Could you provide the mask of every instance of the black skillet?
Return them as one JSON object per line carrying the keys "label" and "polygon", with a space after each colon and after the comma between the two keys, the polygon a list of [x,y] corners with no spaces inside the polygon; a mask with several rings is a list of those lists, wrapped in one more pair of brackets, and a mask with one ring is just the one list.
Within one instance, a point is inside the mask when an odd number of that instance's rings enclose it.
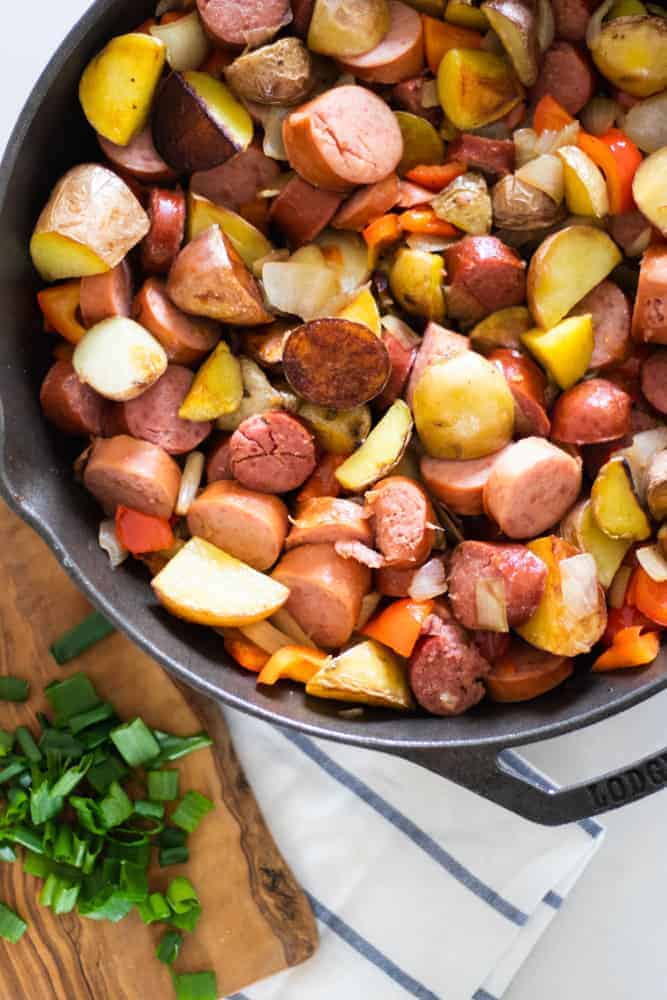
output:
{"label": "black skillet", "polygon": [[76,95],[82,68],[112,35],[129,30],[154,11],[155,0],[96,0],[56,53],[33,90],[9,142],[0,171],[0,292],[3,319],[0,343],[0,483],[7,502],[49,543],[59,560],[88,597],[114,623],[179,679],[235,708],[308,734],[391,753],[411,760],[537,822],[554,825],[592,815],[642,797],[667,784],[667,751],[589,783],[548,793],[517,775],[501,751],[577,729],[636,705],[667,686],[667,652],[646,669],[597,676],[583,662],[569,681],[550,694],[524,705],[499,706],[488,703],[457,719],[369,711],[360,719],[342,718],[337,706],[304,697],[301,691],[286,688],[271,694],[256,689],[253,677],[230,666],[218,636],[211,630],[188,625],[166,614],[155,602],[141,569],[112,570],[96,541],[100,511],[71,476],[72,444],[53,432],[42,417],[38,403],[38,386],[49,363],[49,341],[41,332],[34,296],[39,284],[28,257],[29,234],[54,182],[71,164],[100,157],[95,140],[80,111]]}

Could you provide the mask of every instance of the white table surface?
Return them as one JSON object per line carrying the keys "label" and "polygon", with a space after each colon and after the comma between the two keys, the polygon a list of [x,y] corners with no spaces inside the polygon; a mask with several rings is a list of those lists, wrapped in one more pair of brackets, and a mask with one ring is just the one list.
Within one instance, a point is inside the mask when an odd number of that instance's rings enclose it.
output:
{"label": "white table surface", "polygon": [[[667,795],[663,792],[602,818],[608,829],[606,842],[581,879],[561,913],[524,966],[506,996],[508,1000],[635,1000],[664,1000],[667,980],[667,948],[665,944],[665,842],[667,835]],[[667,691],[645,704],[589,729],[531,747],[527,757],[559,781],[583,780],[667,746]],[[88,6],[87,0],[42,0],[38,4],[14,3],[0,35],[0,148],[4,148],[15,119],[39,73],[65,34]]]}

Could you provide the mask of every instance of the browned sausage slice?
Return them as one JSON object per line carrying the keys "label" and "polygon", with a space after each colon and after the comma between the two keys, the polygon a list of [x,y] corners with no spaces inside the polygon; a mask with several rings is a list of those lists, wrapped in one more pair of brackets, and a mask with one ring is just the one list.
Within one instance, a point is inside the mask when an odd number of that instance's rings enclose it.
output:
{"label": "browned sausage slice", "polygon": [[237,152],[222,164],[207,171],[197,172],[192,175],[190,183],[190,190],[216,203],[236,209],[253,200],[260,191],[271,189],[280,175],[280,169],[277,162],[264,154],[259,145],[253,143],[245,150]]}
{"label": "browned sausage slice", "polygon": [[176,455],[188,453],[197,447],[211,432],[213,423],[184,420],[177,414],[192,384],[194,376],[190,369],[172,364],[154,384],[139,396],[127,402],[115,404],[108,424],[113,434],[126,434],[158,445],[170,454]]}
{"label": "browned sausage slice", "polygon": [[531,92],[532,99],[536,102],[548,93],[572,115],[576,115],[592,97],[596,88],[596,75],[590,61],[583,50],[565,41],[557,41],[541,56],[539,77]]}
{"label": "browned sausage slice", "polygon": [[166,351],[169,361],[186,365],[196,363],[215,347],[221,336],[221,328],[216,322],[202,318],[189,316],[178,309],[167,295],[165,282],[157,278],[150,278],[144,284],[135,298],[132,311],[134,318],[158,340]]}
{"label": "browned sausage slice", "polygon": [[556,37],[570,41],[583,41],[586,35],[586,31],[591,14],[598,4],[596,0],[552,0],[552,4],[555,22]]}
{"label": "browned sausage slice", "polygon": [[632,332],[634,337],[643,341],[667,345],[667,250],[663,245],[650,246],[643,255],[633,313]]}
{"label": "browned sausage slice", "polygon": [[445,256],[448,280],[450,285],[447,299],[448,315],[467,323],[477,322],[492,312],[512,306],[520,305],[524,301],[526,288],[525,263],[513,250],[495,236],[468,236],[446,249]]}
{"label": "browned sausage slice", "polygon": [[40,392],[40,403],[47,418],[57,427],[65,433],[79,436],[102,435],[109,403],[90,387],[80,381],[70,361],[57,361],[48,372],[42,384]]}
{"label": "browned sausage slice", "polygon": [[308,33],[312,17],[315,4],[315,0],[291,0],[293,16],[293,25],[294,33],[299,37],[305,39]]}
{"label": "browned sausage slice", "polygon": [[540,437],[528,437],[510,445],[496,458],[483,492],[483,504],[486,512],[509,538],[521,539],[535,537],[559,522],[576,500],[581,488],[581,461]]}
{"label": "browned sausage slice", "polygon": [[230,461],[230,449],[229,444],[231,435],[224,435],[214,443],[213,447],[209,449],[206,464],[206,474],[208,483],[212,483],[219,480],[233,480]]}
{"label": "browned sausage slice", "polygon": [[504,586],[507,620],[509,627],[516,627],[524,623],[535,613],[544,593],[547,577],[547,565],[522,544],[498,544],[476,541],[464,541],[455,548],[451,558],[449,572],[449,595],[454,614],[462,625],[471,629],[479,629],[484,623],[479,621],[477,602],[477,581],[501,581]]}
{"label": "browned sausage slice", "polygon": [[[575,445],[597,444],[614,440],[630,433],[632,400],[629,394],[608,380],[595,378],[581,382],[562,393],[557,400],[552,413],[552,440]],[[667,365],[662,371],[662,379],[667,373]]]}
{"label": "browned sausage slice", "polygon": [[268,40],[292,20],[292,15],[289,0],[197,0],[197,7],[206,31],[215,42],[222,46],[257,47]]}
{"label": "browned sausage slice", "polygon": [[336,552],[333,544],[301,545],[285,554],[273,572],[272,576],[290,589],[290,596],[284,607],[317,645],[326,648],[337,648],[347,642],[353,632],[360,613],[362,599],[370,586],[370,570],[353,559],[343,559]]}
{"label": "browned sausage slice", "polygon": [[641,372],[641,385],[643,394],[651,405],[662,414],[667,414],[667,350],[659,350],[654,352],[643,362]]}
{"label": "browned sausage slice", "polygon": [[433,634],[428,634],[418,641],[409,663],[409,679],[415,698],[423,708],[435,715],[450,716],[461,714],[475,705],[484,697],[485,689],[482,682],[489,672],[490,664],[483,658],[475,644],[470,641],[463,629],[454,624],[449,624],[431,615]]}
{"label": "browned sausage slice", "polygon": [[106,512],[112,514],[120,503],[143,513],[165,518],[171,517],[178,495],[181,477],[181,470],[174,460],[159,446],[124,435],[107,439],[96,439],[84,472],[83,480],[86,487],[96,498]]}
{"label": "browned sausage slice", "polygon": [[329,224],[341,204],[342,196],[334,192],[320,190],[298,176],[294,176],[290,179],[271,205],[270,218],[282,231],[290,244],[295,249],[314,240],[317,235]]}
{"label": "browned sausage slice", "polygon": [[283,137],[290,165],[306,180],[315,186],[335,191],[346,192],[355,186],[376,183],[395,171],[403,152],[403,141],[396,118],[383,100],[365,88],[353,85],[344,85],[329,90],[291,113],[283,125]]}
{"label": "browned sausage slice", "polygon": [[455,513],[466,516],[475,516],[483,513],[483,490],[497,457],[502,454],[502,450],[482,458],[466,460],[441,460],[423,456],[420,463],[421,475],[427,487],[433,495]]}
{"label": "browned sausage slice", "polygon": [[266,413],[252,416],[243,421],[230,440],[230,464],[233,475],[241,483],[251,489],[266,493],[284,493],[300,487],[314,470],[316,463],[315,445],[313,435],[296,417],[281,411],[271,411]]}
{"label": "browned sausage slice", "polygon": [[145,273],[166,274],[178,253],[184,240],[186,215],[186,201],[182,190],[168,190],[160,188],[152,188],[149,195],[147,210],[150,221],[150,229],[142,242],[142,265]]}
{"label": "browned sausage slice", "polygon": [[333,228],[361,231],[371,222],[388,212],[396,205],[400,195],[400,183],[397,175],[392,173],[387,178],[374,184],[360,189],[348,198],[337,212],[331,223]]}
{"label": "browned sausage slice", "polygon": [[510,646],[493,666],[485,681],[489,697],[495,701],[505,703],[522,702],[540,696],[563,682],[573,673],[574,662],[571,658],[555,655],[535,648],[515,638]]}
{"label": "browned sausage slice", "polygon": [[118,146],[100,135],[96,136],[103,152],[109,160],[119,171],[129,174],[140,182],[147,183],[166,183],[173,182],[177,176],[176,172],[164,161],[155,148],[150,126],[146,126],[143,130],[136,135],[127,146]]}
{"label": "browned sausage slice", "polygon": [[352,501],[329,497],[314,497],[299,506],[298,515],[293,521],[285,546],[288,550],[304,544],[336,543],[341,541],[358,542],[370,547],[373,543],[373,533],[367,511],[360,505]]}
{"label": "browned sausage slice", "polygon": [[468,350],[470,346],[468,338],[448,330],[436,323],[431,321],[427,326],[418,352],[412,368],[406,391],[406,401],[411,407],[417,384],[429,365],[436,362],[448,360],[453,357]]}
{"label": "browned sausage slice", "polygon": [[84,325],[89,328],[105,319],[117,316],[129,316],[131,312],[132,292],[132,278],[128,262],[124,260],[114,268],[102,274],[82,278],[80,286],[80,307]]}
{"label": "browned sausage slice", "polygon": [[428,557],[435,541],[435,517],[430,501],[422,487],[414,480],[401,476],[390,476],[376,484],[366,495],[366,501],[374,522],[376,547],[383,556],[386,564],[402,568],[421,565]]}
{"label": "browned sausage slice", "polygon": [[593,352],[588,370],[595,370],[624,361],[629,353],[631,340],[631,317],[628,299],[619,287],[609,280],[604,280],[583,298],[569,315],[584,315],[588,313],[592,315],[594,342]]}
{"label": "browned sausage slice", "polygon": [[200,536],[245,563],[260,571],[268,570],[277,560],[281,552],[288,528],[288,511],[284,503],[277,497],[248,490],[236,482],[220,480],[206,487],[191,504],[187,517],[188,527],[192,536]]}
{"label": "browned sausage slice", "polygon": [[391,370],[388,382],[383,390],[375,400],[373,404],[381,410],[388,408],[403,392],[413,367],[417,354],[418,338],[406,327],[404,332],[400,327],[391,331],[383,327],[382,339],[387,349],[391,366]]}
{"label": "browned sausage slice", "polygon": [[340,61],[340,65],[358,79],[378,84],[395,84],[414,76],[422,70],[424,65],[424,44],[421,18],[415,10],[398,0],[389,0],[390,27],[388,32],[379,44],[369,51],[361,55]]}
{"label": "browned sausage slice", "polygon": [[455,160],[465,164],[470,168],[478,169],[495,178],[504,176],[514,171],[515,161],[515,147],[512,140],[496,140],[470,134],[463,133],[449,145],[447,153],[449,160]]}

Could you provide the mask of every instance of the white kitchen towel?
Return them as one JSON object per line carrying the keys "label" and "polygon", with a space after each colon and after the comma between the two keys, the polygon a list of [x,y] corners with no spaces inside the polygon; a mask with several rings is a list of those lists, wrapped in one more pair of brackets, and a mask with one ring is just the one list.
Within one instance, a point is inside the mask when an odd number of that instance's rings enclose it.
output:
{"label": "white kitchen towel", "polygon": [[[242,764],[281,850],[310,898],[321,932],[321,946],[311,960],[234,995],[233,1000],[489,1000],[499,1000],[602,842],[605,830],[592,819],[554,829],[533,824],[416,765],[380,753],[318,740],[227,710],[225,714]],[[529,766],[518,757],[515,763],[525,769]],[[546,778],[530,769],[536,781]]]}

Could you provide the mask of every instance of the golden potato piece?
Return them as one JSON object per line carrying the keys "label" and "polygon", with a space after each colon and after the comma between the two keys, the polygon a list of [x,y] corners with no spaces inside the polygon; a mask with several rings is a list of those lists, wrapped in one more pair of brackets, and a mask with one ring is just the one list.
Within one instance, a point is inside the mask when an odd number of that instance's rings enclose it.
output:
{"label": "golden potato piece", "polygon": [[498,310],[479,322],[470,332],[469,338],[474,349],[480,353],[486,355],[499,348],[519,349],[521,345],[520,336],[533,328],[533,322],[528,309],[522,306],[517,306]]}
{"label": "golden potato piece", "polygon": [[551,535],[528,542],[527,547],[546,564],[548,571],[546,587],[538,609],[530,619],[516,630],[525,641],[538,648],[557,655],[570,657],[589,652],[602,635],[606,626],[607,616],[605,595],[601,586],[597,583],[597,601],[594,608],[588,613],[581,613],[577,605],[572,606],[567,603],[563,588],[560,565],[565,560],[580,554],[579,550],[561,538]]}
{"label": "golden potato piece", "polygon": [[296,393],[309,402],[322,406],[345,410],[365,403],[379,394],[388,380],[391,366],[386,346],[365,324],[339,318],[325,318],[311,321],[292,330],[285,344],[283,355],[283,365],[286,378]]}
{"label": "golden potato piece", "polygon": [[201,538],[193,536],[153,579],[151,585],[161,603],[176,616],[195,623],[220,627],[238,627],[268,618],[284,604],[289,596],[289,590],[277,581],[257,571]]}
{"label": "golden potato piece", "polygon": [[426,119],[421,116],[404,111],[394,111],[402,135],[404,152],[396,170],[401,176],[417,165],[442,163],[444,159],[444,142],[435,127]]}
{"label": "golden potato piece", "polygon": [[605,588],[609,587],[631,544],[630,540],[612,538],[601,530],[594,517],[591,500],[582,500],[572,509],[561,524],[560,533],[564,539],[582,551],[590,553],[595,560],[599,582]]}
{"label": "golden potato piece", "polygon": [[349,492],[361,492],[367,487],[392,471],[398,464],[403,456],[412,435],[413,423],[411,410],[403,400],[397,399],[373,429],[364,442],[336,471],[336,479]]}
{"label": "golden potato piece", "polygon": [[251,269],[255,262],[265,257],[275,249],[263,233],[240,215],[221,205],[216,204],[193,192],[189,192],[187,206],[187,241],[195,238],[212,225],[218,225],[229,239],[232,245],[247,266]]}
{"label": "golden potato piece", "polygon": [[616,457],[607,462],[600,470],[591,489],[591,498],[593,514],[600,529],[612,538],[640,541],[651,536],[651,525],[639,501],[630,466],[626,459]]}
{"label": "golden potato piece", "polygon": [[564,166],[564,191],[567,208],[573,215],[594,217],[601,219],[609,213],[609,201],[606,181],[601,171],[589,156],[577,146],[561,146],[556,152]]}
{"label": "golden potato piece", "polygon": [[44,280],[48,281],[99,274],[116,267],[131,249],[142,240],[151,227],[148,217],[130,189],[117,174],[97,164],[82,164],[69,170],[56,185],[36,224],[30,243],[30,253],[35,266]]}
{"label": "golden potato piece", "polygon": [[530,311],[540,326],[548,330],[557,324],[581,299],[607,276],[622,259],[622,254],[611,238],[602,230],[592,226],[576,225],[567,227],[545,238],[531,259],[527,277],[527,297]]}
{"label": "golden potato piece", "polygon": [[305,692],[311,696],[397,709],[412,709],[414,705],[405,669],[396,655],[388,648],[373,640],[367,640],[350,648],[327,662],[317,674],[308,681]]}
{"label": "golden potato piece", "polygon": [[591,313],[562,320],[549,330],[543,330],[536,328],[520,335],[520,339],[523,344],[543,366],[562,389],[568,389],[581,379],[589,367],[594,345],[594,338]]}
{"label": "golden potato piece", "polygon": [[231,353],[227,344],[221,341],[199,369],[190,389],[179,410],[179,415],[182,419],[194,421],[204,421],[213,420],[239,409],[243,395],[243,382],[239,360]]}
{"label": "golden potato piece", "polygon": [[309,426],[314,434],[318,444],[323,451],[338,455],[349,455],[365,441],[371,429],[372,421],[370,409],[365,405],[348,410],[337,410],[306,403],[299,409],[299,415]]}
{"label": "golden potato piece", "polygon": [[376,301],[369,288],[365,288],[338,313],[338,317],[366,325],[377,337],[381,337],[382,329],[380,315]]}
{"label": "golden potato piece", "polygon": [[616,87],[636,97],[648,97],[667,88],[667,22],[663,17],[634,15],[615,18],[604,23],[599,33],[589,44],[594,61],[602,74]]}
{"label": "golden potato piece", "polygon": [[517,0],[488,0],[482,6],[482,11],[489,23],[500,39],[522,84],[528,88],[537,81],[539,52],[535,14],[532,7]]}
{"label": "golden potato piece", "polygon": [[445,299],[443,291],[444,269],[443,259],[437,254],[403,247],[398,252],[391,267],[389,275],[390,288],[397,302],[407,313],[438,322],[443,320],[446,312]]}
{"label": "golden potato piece", "polygon": [[307,45],[311,51],[341,59],[358,55],[371,50],[384,38],[390,28],[390,16],[386,0],[315,0],[314,7],[307,38]]}
{"label": "golden potato piece", "polygon": [[645,159],[635,174],[633,182],[633,195],[638,207],[646,217],[660,230],[663,235],[667,236],[667,145]]}
{"label": "golden potato piece", "polygon": [[301,40],[293,37],[287,37],[240,56],[225,69],[225,77],[229,85],[242,99],[262,104],[286,106],[299,103],[309,95],[315,84],[310,54]]}
{"label": "golden potato piece", "polygon": [[497,120],[505,115],[523,99],[524,91],[507,60],[494,53],[473,49],[450,49],[440,62],[437,79],[440,103],[447,118],[461,131],[470,131]]}
{"label": "golden potato piece", "polygon": [[79,98],[86,118],[96,132],[117,145],[126,146],[145,125],[151,108],[153,97],[165,63],[166,47],[162,41],[145,33],[130,33],[113,38],[107,45],[86,67],[80,81]]}

